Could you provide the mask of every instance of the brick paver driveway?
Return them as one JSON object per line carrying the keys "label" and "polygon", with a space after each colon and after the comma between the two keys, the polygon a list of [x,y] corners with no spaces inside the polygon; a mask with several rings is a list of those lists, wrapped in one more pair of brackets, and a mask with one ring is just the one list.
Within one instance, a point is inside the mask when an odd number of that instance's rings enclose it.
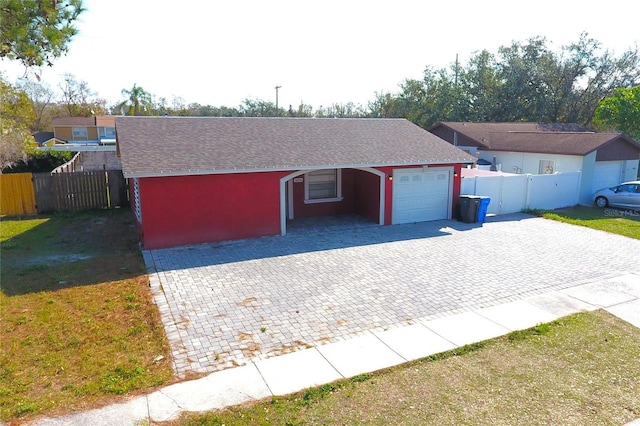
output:
{"label": "brick paver driveway", "polygon": [[371,330],[379,330],[516,300],[553,290],[599,280],[626,272],[639,272],[640,241],[521,214],[492,217],[482,226],[454,221],[443,221],[381,227],[377,226],[310,230],[284,237],[272,237],[224,243],[199,245],[145,252],[145,259],[152,272],[151,283],[171,345],[176,374],[183,377],[189,372],[210,372],[298,349],[347,338]]}

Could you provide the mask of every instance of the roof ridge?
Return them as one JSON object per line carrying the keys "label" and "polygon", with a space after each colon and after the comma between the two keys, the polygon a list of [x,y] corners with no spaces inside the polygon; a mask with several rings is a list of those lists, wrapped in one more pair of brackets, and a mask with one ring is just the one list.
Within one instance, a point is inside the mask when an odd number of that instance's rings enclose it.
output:
{"label": "roof ridge", "polygon": [[530,130],[509,130],[505,131],[491,131],[488,133],[525,133],[538,134],[542,133],[547,134],[582,134],[580,135],[589,134],[615,134],[613,133],[600,132],[590,131],[560,131]]}

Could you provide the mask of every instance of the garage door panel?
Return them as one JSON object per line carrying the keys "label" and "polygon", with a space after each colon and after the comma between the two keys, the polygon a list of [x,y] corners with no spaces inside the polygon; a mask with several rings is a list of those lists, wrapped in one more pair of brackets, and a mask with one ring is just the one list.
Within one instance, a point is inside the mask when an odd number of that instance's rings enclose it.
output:
{"label": "garage door panel", "polygon": [[622,179],[623,161],[597,161],[595,164],[594,174],[592,188],[592,193],[600,189],[615,186],[621,183]]}
{"label": "garage door panel", "polygon": [[411,170],[394,171],[393,224],[420,222],[423,221],[444,219],[448,218],[450,203],[451,179],[451,170],[430,170],[415,169]]}

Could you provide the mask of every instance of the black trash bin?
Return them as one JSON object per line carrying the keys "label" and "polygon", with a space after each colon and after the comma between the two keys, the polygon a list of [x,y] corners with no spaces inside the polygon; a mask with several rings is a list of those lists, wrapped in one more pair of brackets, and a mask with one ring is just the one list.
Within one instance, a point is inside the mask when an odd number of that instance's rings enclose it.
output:
{"label": "black trash bin", "polygon": [[461,195],[459,199],[459,217],[460,221],[467,223],[476,223],[478,219],[478,211],[480,204],[481,197],[476,196],[472,195]]}

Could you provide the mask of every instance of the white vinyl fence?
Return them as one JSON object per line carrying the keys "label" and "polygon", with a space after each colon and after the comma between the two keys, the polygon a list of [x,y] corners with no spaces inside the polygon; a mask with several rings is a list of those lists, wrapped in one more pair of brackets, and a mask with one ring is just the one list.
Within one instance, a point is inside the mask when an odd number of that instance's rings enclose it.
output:
{"label": "white vinyl fence", "polygon": [[527,209],[555,209],[577,205],[579,200],[581,172],[571,172],[563,173],[535,175],[529,174],[467,177],[463,178],[461,188],[461,195],[472,195],[487,196],[491,199],[488,209],[488,214],[501,214],[517,212]]}

